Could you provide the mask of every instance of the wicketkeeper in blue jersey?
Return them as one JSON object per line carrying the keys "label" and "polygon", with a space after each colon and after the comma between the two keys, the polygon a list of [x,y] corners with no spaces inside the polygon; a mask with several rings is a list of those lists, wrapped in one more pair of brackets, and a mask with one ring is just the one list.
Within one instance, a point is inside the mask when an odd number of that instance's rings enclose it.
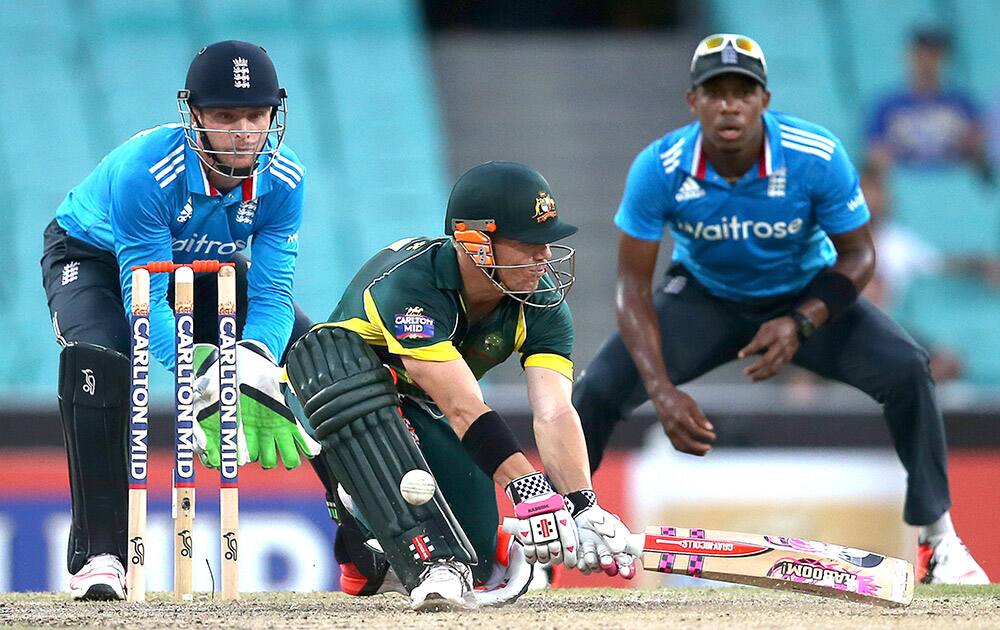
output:
{"label": "wicketkeeper in blue jersey", "polygon": [[[106,156],[89,176],[69,193],[44,233],[43,279],[56,338],[60,345],[59,403],[68,457],[72,515],[68,554],[71,593],[75,599],[123,599],[127,521],[126,437],[128,420],[131,266],[164,259],[180,263],[213,259],[236,262],[240,343],[237,350],[244,460],[258,461],[265,469],[275,466],[278,452],[286,468],[299,465],[299,452],[314,456],[319,447],[298,426],[279,391],[277,363],[290,341],[308,329],[310,322],[293,306],[292,289],[304,197],[305,172],[296,155],[284,145],[286,96],[265,49],[245,42],[225,40],[202,49],[192,62],[178,100],[181,121],[141,131]],[[167,275],[157,273],[151,283],[151,352],[166,368],[175,368],[172,292]],[[205,464],[218,466],[217,384],[205,376],[196,385],[200,426],[196,440]],[[195,342],[214,343],[217,333],[215,276],[206,275],[195,280]],[[202,372],[213,375],[211,348],[198,349]],[[240,252],[250,247],[253,263]]]}
{"label": "wicketkeeper in blue jersey", "polygon": [[[743,372],[753,383],[773,377],[789,362],[862,390],[881,404],[899,456],[908,474],[904,520],[920,528],[920,572],[926,582],[974,583],[987,581],[984,573],[957,536],[951,523],[944,429],[925,353],[900,326],[858,294],[871,279],[875,264],[868,209],[856,173],[840,141],[826,129],[796,117],[768,111],[767,66],[760,45],[744,35],[718,34],[702,39],[693,56],[687,102],[695,121],[652,142],[635,157],[614,222],[620,230],[616,300],[619,327],[578,382],[573,395],[587,438],[592,468],[596,470],[615,424],[649,398],[675,449],[694,455],[707,455],[717,435],[695,401],[676,387],[736,358],[755,357]],[[664,230],[668,228],[675,242],[671,267],[663,285],[654,291],[651,278]]]}

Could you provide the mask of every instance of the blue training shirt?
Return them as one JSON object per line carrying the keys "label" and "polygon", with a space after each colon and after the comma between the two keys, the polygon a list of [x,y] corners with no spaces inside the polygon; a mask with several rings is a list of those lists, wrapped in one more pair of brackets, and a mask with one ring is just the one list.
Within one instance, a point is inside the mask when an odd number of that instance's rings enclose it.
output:
{"label": "blue training shirt", "polygon": [[758,164],[732,185],[717,173],[701,152],[701,128],[698,122],[673,130],[638,153],[628,174],[624,194],[614,221],[623,232],[636,239],[660,241],[667,226],[675,241],[673,260],[683,264],[712,294],[727,300],[746,301],[795,292],[804,288],[821,269],[836,263],[836,251],[828,235],[849,232],[865,224],[870,216],[856,172],[839,140],[824,128],[785,114],[764,112],[765,147]]}
{"label": "blue training shirt", "polygon": [[[295,153],[284,145],[268,169],[223,195],[210,184],[198,155],[187,144],[183,129],[177,124],[167,124],[140,132],[108,154],[85,180],[69,192],[57,211],[57,222],[73,237],[117,255],[125,312],[131,312],[131,266],[164,259],[180,263],[214,259],[227,261],[250,245],[253,259],[247,276],[249,305],[242,338],[262,341],[275,357],[280,357],[290,336],[294,318],[292,292],[299,231],[302,219],[305,172]],[[154,273],[151,282],[151,352],[167,369],[174,369],[174,318],[166,299],[168,276]]]}

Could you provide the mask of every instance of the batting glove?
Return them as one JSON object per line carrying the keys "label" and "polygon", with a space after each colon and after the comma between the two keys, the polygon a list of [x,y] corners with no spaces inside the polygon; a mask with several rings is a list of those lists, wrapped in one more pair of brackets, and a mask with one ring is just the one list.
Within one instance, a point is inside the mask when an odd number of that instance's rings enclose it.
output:
{"label": "batting glove", "polygon": [[547,479],[539,471],[512,480],[507,486],[506,491],[513,504],[517,523],[513,530],[516,538],[523,547],[525,557],[529,563],[562,563],[571,568],[577,565],[578,540],[576,528],[567,510],[563,497],[557,494]]}
{"label": "batting glove", "polygon": [[626,579],[631,579],[636,575],[635,557],[626,551],[630,533],[618,516],[608,512],[598,505],[594,491],[590,489],[584,489],[566,494],[566,506],[576,524],[580,541],[581,557],[578,567],[585,575],[600,569],[609,576],[620,575]]}

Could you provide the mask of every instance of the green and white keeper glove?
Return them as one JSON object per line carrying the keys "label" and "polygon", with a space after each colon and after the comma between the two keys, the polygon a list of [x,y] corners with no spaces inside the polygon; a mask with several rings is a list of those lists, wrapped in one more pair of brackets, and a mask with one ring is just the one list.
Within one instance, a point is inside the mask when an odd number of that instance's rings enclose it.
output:
{"label": "green and white keeper glove", "polygon": [[[218,469],[220,465],[220,423],[218,377],[218,349],[213,344],[194,344],[194,361],[195,377],[193,406],[197,421],[194,425],[194,451],[198,453],[202,462],[206,467]],[[238,465],[243,466],[250,460],[243,424],[237,415],[238,431],[237,435]]]}
{"label": "green and white keeper glove", "polygon": [[[264,345],[254,340],[244,340],[237,343],[236,355],[240,394],[240,417],[250,461],[258,461],[263,469],[275,468],[279,453],[285,469],[295,468],[301,464],[300,453],[311,459],[320,452],[320,445],[308,435],[286,404],[279,383],[282,371]],[[217,379],[217,369],[208,369],[203,375]],[[206,393],[213,390],[210,385],[205,387]],[[217,400],[217,384],[214,393]]]}

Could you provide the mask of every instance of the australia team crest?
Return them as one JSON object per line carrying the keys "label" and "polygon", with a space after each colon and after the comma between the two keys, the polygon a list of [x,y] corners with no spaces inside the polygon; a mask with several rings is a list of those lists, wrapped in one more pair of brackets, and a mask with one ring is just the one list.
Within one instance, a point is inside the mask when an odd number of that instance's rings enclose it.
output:
{"label": "australia team crest", "polygon": [[557,216],[556,209],[556,202],[546,191],[540,191],[535,201],[535,208],[534,217],[537,223],[541,223]]}

